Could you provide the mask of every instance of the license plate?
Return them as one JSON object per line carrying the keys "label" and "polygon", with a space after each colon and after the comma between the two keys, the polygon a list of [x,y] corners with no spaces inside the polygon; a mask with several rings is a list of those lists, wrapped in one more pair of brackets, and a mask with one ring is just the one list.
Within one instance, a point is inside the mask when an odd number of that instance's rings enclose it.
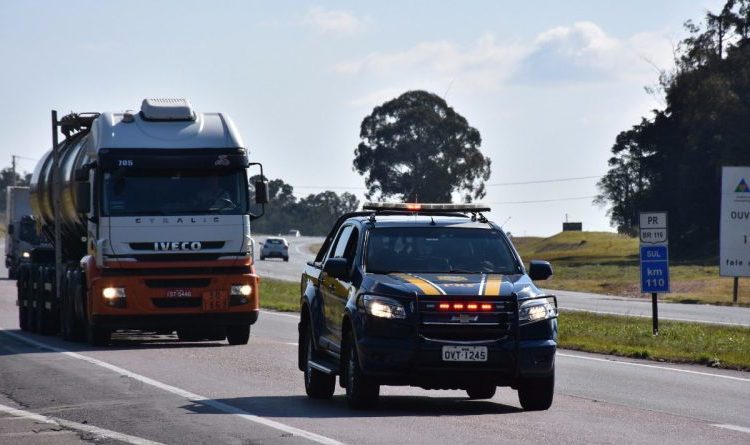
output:
{"label": "license plate", "polygon": [[442,346],[442,360],[445,361],[472,362],[485,362],[488,358],[488,350],[486,346]]}
{"label": "license plate", "polygon": [[229,307],[229,303],[228,292],[224,291],[206,291],[208,292],[203,292],[202,297],[203,309],[207,311],[227,310]]}
{"label": "license plate", "polygon": [[192,290],[188,289],[171,289],[166,291],[166,297],[171,298],[185,298],[192,297]]}

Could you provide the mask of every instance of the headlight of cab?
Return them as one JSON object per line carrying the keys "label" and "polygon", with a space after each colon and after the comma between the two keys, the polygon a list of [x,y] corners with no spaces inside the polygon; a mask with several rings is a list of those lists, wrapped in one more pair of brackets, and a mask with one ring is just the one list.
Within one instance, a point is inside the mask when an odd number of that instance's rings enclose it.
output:
{"label": "headlight of cab", "polygon": [[547,319],[555,318],[558,314],[556,302],[554,298],[542,298],[540,299],[535,299],[523,302],[520,304],[519,315],[519,321],[522,323],[529,323]]}
{"label": "headlight of cab", "polygon": [[362,297],[362,302],[366,312],[374,317],[390,319],[406,319],[406,312],[404,307],[401,303],[394,299],[386,297],[371,295],[366,295]]}

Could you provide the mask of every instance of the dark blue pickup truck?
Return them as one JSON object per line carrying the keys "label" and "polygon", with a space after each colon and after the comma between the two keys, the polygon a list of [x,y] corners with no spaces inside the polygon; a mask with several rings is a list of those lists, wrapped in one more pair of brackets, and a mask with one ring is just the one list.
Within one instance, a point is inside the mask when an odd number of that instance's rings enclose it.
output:
{"label": "dark blue pickup truck", "polygon": [[555,297],[542,293],[531,280],[546,280],[553,272],[548,262],[532,261],[527,271],[509,239],[500,228],[482,215],[488,208],[474,204],[399,204],[373,203],[365,205],[363,211],[343,215],[337,221],[314,260],[305,267],[301,283],[301,320],[299,324],[299,369],[304,372],[305,389],[309,397],[323,399],[332,397],[337,375],[352,408],[368,408],[377,404],[380,385],[408,385],[431,389],[464,389],[471,399],[492,398],[498,386],[509,386],[518,390],[520,405],[527,410],[544,410],[552,405],[554,386],[554,362],[557,343],[557,303]]}

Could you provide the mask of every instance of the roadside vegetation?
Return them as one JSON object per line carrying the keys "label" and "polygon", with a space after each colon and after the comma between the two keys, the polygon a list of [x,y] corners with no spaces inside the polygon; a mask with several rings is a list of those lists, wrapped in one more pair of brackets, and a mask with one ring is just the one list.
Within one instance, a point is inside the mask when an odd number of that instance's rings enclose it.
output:
{"label": "roadside vegetation", "polygon": [[[651,333],[651,320],[647,318],[602,315],[579,312],[565,312],[560,315],[559,331],[560,348],[661,361],[704,364],[722,368],[750,370],[750,329],[668,321],[660,321],[660,334],[654,337]],[[299,284],[264,278],[261,285],[261,308],[292,312],[299,311]]]}
{"label": "roadside vegetation", "polygon": [[[525,261],[536,259],[551,261],[555,275],[542,285],[547,288],[641,298],[651,297],[640,293],[640,274],[638,254],[639,239],[620,234],[604,232],[563,232],[551,237],[514,237],[512,241]],[[670,263],[671,293],[659,295],[665,300],[686,303],[713,304],[731,304],[733,279],[720,276],[716,257],[692,264]],[[740,279],[739,305],[750,306],[750,282]]]}

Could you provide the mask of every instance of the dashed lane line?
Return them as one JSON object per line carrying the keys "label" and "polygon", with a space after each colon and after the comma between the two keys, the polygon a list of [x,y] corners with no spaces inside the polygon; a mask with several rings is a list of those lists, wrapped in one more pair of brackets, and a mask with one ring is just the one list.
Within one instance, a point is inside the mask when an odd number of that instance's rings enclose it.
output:
{"label": "dashed lane line", "polygon": [[38,422],[56,425],[70,430],[74,430],[92,434],[98,438],[103,439],[111,439],[135,445],[161,445],[161,443],[134,436],[129,435],[86,424],[70,421],[65,419],[47,416],[23,410],[0,404],[0,411],[17,417],[33,420]]}
{"label": "dashed lane line", "polygon": [[228,404],[214,400],[198,394],[173,386],[164,383],[97,359],[63,349],[23,336],[0,327],[0,333],[43,349],[57,352],[72,358],[78,359],[109,370],[165,391],[175,394],[193,402],[198,402],[220,411],[237,416],[246,420],[306,439],[316,443],[328,445],[342,445],[342,443],[334,439],[320,435],[253,414]]}

